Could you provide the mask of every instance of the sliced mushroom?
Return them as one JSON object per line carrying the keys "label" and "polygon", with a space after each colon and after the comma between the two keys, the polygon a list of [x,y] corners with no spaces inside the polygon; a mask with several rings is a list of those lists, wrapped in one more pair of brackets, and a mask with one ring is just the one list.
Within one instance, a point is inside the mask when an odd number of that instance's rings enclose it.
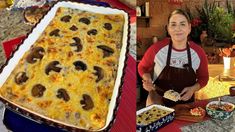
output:
{"label": "sliced mushroom", "polygon": [[73,43],[69,45],[72,46],[73,46],[78,48],[74,51],[76,52],[80,52],[82,50],[83,46],[80,44],[76,43]]}
{"label": "sliced mushroom", "polygon": [[28,77],[27,77],[25,72],[20,72],[16,74],[15,78],[15,82],[20,85],[21,84],[22,84],[28,80]]}
{"label": "sliced mushroom", "polygon": [[90,20],[87,18],[81,18],[80,17],[79,22],[85,23],[83,24],[89,25],[90,24]]}
{"label": "sliced mushroom", "polygon": [[83,98],[80,102],[80,104],[81,104],[83,109],[85,110],[89,110],[93,108],[94,106],[94,104],[92,99],[89,95],[85,94],[83,94]]}
{"label": "sliced mushroom", "polygon": [[70,30],[74,31],[78,30],[78,29],[74,24],[71,28],[70,26]]}
{"label": "sliced mushroom", "polygon": [[103,53],[103,58],[111,56],[114,52],[115,51],[111,48],[105,45],[100,45],[98,46],[97,47],[97,48],[102,49]]}
{"label": "sliced mushroom", "polygon": [[77,37],[75,37],[72,39],[76,42],[69,45],[72,46],[74,46],[78,48],[74,51],[79,52],[81,51],[83,47],[81,43],[81,39]]}
{"label": "sliced mushroom", "polygon": [[75,43],[79,43],[80,44],[81,43],[81,39],[78,37],[73,37],[73,41],[74,39]]}
{"label": "sliced mushroom", "polygon": [[77,61],[72,64],[74,65],[76,70],[80,71],[81,70],[85,71],[87,68],[86,64],[84,62],[80,61]]}
{"label": "sliced mushroom", "polygon": [[109,23],[105,23],[103,27],[107,30],[112,30],[112,25]]}
{"label": "sliced mushroom", "polygon": [[66,90],[62,88],[61,88],[57,91],[57,95],[56,96],[61,99],[62,99],[66,102],[70,100],[70,98]]}
{"label": "sliced mushroom", "polygon": [[39,84],[35,84],[37,85],[34,85],[31,91],[32,96],[35,97],[42,97],[44,92],[46,89],[43,85]]}
{"label": "sliced mushroom", "polygon": [[92,29],[88,31],[87,34],[90,35],[95,35],[99,32],[95,29]]}
{"label": "sliced mushroom", "polygon": [[26,60],[27,62],[32,64],[36,62],[37,59],[41,60],[43,57],[43,53],[46,51],[41,47],[34,47],[26,58]]}
{"label": "sliced mushroom", "polygon": [[94,66],[94,68],[95,72],[93,73],[96,77],[97,76],[96,82],[98,82],[102,79],[104,78],[104,70],[101,68],[97,66]]}
{"label": "sliced mushroom", "polygon": [[62,68],[58,67],[59,64],[61,64],[57,61],[54,61],[50,62],[46,67],[45,72],[48,76],[49,74],[50,71],[60,72]]}
{"label": "sliced mushroom", "polygon": [[71,21],[70,20],[72,17],[69,15],[65,15],[67,16],[63,16],[60,20],[66,23]]}
{"label": "sliced mushroom", "polygon": [[55,37],[61,36],[59,34],[60,30],[58,29],[54,29],[56,30],[51,31],[49,35],[52,36],[57,36]]}

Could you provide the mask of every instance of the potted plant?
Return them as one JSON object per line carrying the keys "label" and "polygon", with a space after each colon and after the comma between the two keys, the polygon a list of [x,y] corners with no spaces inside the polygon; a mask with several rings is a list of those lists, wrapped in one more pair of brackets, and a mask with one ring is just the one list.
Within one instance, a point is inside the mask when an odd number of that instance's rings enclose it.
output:
{"label": "potted plant", "polygon": [[205,0],[204,5],[201,7],[196,7],[196,9],[202,22],[201,26],[205,28],[202,30],[206,30],[208,34],[208,36],[214,39],[218,42],[229,43],[234,42],[234,32],[232,28],[234,22],[235,14],[235,13],[231,4],[231,3],[228,2],[228,0],[226,1],[227,9],[222,8],[216,1],[210,3],[209,4],[207,0]]}
{"label": "potted plant", "polygon": [[219,5],[215,3],[215,1],[211,3],[207,3],[209,2],[206,0],[205,1],[202,7],[198,7],[197,5],[196,10],[197,10],[200,20],[201,18],[202,24],[201,23],[202,30],[205,30],[209,32],[210,34],[210,29],[208,28],[209,26],[209,19],[212,13],[214,13],[216,8],[216,7]]}
{"label": "potted plant", "polygon": [[210,34],[216,41],[220,42],[231,43],[233,38],[233,34],[232,25],[234,23],[234,19],[232,15],[232,14],[229,13],[222,8],[220,7],[216,7],[214,11],[211,13],[210,14],[208,22],[208,27]]}
{"label": "potted plant", "polygon": [[[226,6],[228,13],[232,14],[233,18],[235,18],[235,9],[233,8],[233,4],[230,2],[232,1],[226,0]],[[232,26],[232,30],[235,31],[235,23],[233,23]]]}
{"label": "potted plant", "polygon": [[198,43],[200,43],[201,42],[200,37],[203,31],[205,32],[206,31],[208,35],[208,37],[211,37],[210,32],[207,32],[211,29],[208,29],[209,17],[212,12],[214,12],[215,9],[217,5],[216,6],[215,0],[213,3],[209,3],[207,2],[209,1],[205,0],[203,6],[200,7],[198,6],[195,7],[197,12],[197,15],[195,16],[194,17],[188,8],[187,6],[186,9],[186,10],[189,15],[191,19],[192,29],[190,36],[192,40]]}

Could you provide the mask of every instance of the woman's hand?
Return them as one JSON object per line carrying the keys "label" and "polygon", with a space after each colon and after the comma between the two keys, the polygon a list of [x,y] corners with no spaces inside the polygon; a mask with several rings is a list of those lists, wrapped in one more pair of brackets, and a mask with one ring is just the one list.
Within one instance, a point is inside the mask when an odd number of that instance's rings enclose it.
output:
{"label": "woman's hand", "polygon": [[143,81],[143,88],[148,91],[150,92],[151,91],[155,90],[155,87],[153,83],[152,84],[152,79],[150,74],[149,73],[145,73],[144,75],[143,73],[142,79],[143,77],[142,83]]}
{"label": "woman's hand", "polygon": [[197,82],[196,84],[190,87],[185,87],[180,94],[181,98],[182,101],[186,101],[190,99],[193,95],[194,93],[200,89],[200,86]]}
{"label": "woman's hand", "polygon": [[147,98],[146,102],[146,106],[148,106],[154,104],[158,104],[163,105],[163,100],[162,99],[163,97],[159,95],[156,91],[150,91]]}
{"label": "woman's hand", "polygon": [[[190,99],[193,95],[194,93],[194,89],[193,89],[190,87],[185,87],[180,94],[181,98],[182,101],[186,101]],[[183,95],[183,96],[182,97],[182,95]]]}
{"label": "woman's hand", "polygon": [[148,92],[155,90],[154,83],[153,85],[152,81],[148,81],[144,80],[141,82],[143,82],[143,86],[145,90],[150,91]]}

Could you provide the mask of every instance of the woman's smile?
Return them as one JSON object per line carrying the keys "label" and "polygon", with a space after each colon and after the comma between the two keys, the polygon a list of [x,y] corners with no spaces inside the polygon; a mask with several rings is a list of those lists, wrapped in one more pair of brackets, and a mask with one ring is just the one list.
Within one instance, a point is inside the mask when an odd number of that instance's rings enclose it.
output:
{"label": "woman's smile", "polygon": [[176,36],[180,36],[184,34],[182,33],[175,33]]}

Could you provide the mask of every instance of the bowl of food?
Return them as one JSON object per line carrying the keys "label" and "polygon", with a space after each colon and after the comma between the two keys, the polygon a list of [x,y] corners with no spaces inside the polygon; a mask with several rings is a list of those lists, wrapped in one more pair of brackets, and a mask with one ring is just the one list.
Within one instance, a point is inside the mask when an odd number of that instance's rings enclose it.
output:
{"label": "bowl of food", "polygon": [[208,103],[206,107],[207,114],[213,118],[221,120],[223,120],[227,119],[233,115],[234,108],[234,104],[227,102],[222,102],[222,100],[220,105],[219,102],[220,101],[213,101],[209,103]]}

